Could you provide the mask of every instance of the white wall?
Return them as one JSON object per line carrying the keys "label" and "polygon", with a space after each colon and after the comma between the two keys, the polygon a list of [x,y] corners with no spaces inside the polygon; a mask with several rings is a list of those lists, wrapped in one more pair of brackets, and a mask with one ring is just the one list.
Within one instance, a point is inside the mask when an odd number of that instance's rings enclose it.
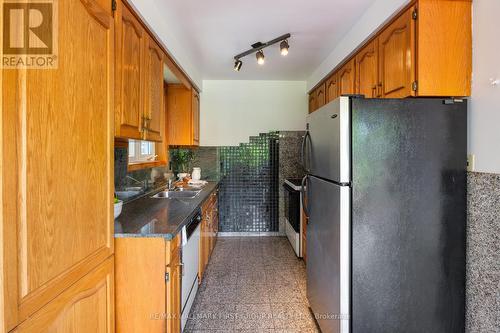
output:
{"label": "white wall", "polygon": [[357,47],[374,34],[374,32],[403,7],[411,1],[409,0],[378,0],[371,5],[365,12],[358,21],[335,47],[330,54],[310,76],[307,82],[308,91],[319,82],[345,58],[354,51]]}
{"label": "white wall", "polygon": [[308,104],[305,81],[284,81],[204,80],[201,97],[200,136],[200,146],[218,146],[237,145],[244,142],[248,142],[249,137],[275,130],[304,130],[305,126]]}
{"label": "white wall", "polygon": [[163,44],[167,49],[169,53],[197,86],[201,89],[202,83],[202,78],[199,70],[195,65],[183,43],[186,36],[183,36],[182,25],[177,23],[177,19],[173,17],[172,12],[168,7],[167,3],[163,0],[129,0],[132,5],[148,25],[160,39]]}
{"label": "white wall", "polygon": [[500,173],[500,85],[492,86],[489,78],[500,79],[500,27],[499,23],[500,1],[496,0],[473,0],[473,72],[472,95],[470,100],[469,117],[469,153],[475,154],[475,171]]}

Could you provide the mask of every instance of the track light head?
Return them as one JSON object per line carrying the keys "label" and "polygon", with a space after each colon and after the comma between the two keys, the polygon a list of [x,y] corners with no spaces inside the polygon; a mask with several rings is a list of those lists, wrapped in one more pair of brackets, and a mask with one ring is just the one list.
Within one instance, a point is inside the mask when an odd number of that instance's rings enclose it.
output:
{"label": "track light head", "polygon": [[280,47],[281,55],[284,56],[288,55],[289,45],[287,40],[283,40],[282,42],[281,40]]}
{"label": "track light head", "polygon": [[263,65],[265,61],[264,58],[265,58],[264,54],[262,50],[259,50],[256,54],[257,62],[259,65]]}
{"label": "track light head", "polygon": [[233,57],[234,61],[235,61],[234,68],[235,71],[240,71],[242,66],[242,62],[240,59],[248,55],[255,53],[258,65],[263,65],[265,61],[265,58],[263,50],[264,48],[280,43],[280,50],[282,55],[285,56],[288,54],[289,47],[288,40],[291,36],[291,34],[287,33],[264,43],[263,42],[259,42],[252,44],[252,48],[248,50],[238,54]]}
{"label": "track light head", "polygon": [[234,66],[234,70],[237,72],[239,72],[242,66],[242,61],[238,59],[236,59],[235,62]]}

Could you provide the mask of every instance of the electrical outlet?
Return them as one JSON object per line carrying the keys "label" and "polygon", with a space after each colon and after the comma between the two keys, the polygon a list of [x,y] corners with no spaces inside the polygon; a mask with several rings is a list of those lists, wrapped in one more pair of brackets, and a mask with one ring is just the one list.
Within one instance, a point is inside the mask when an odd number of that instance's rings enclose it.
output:
{"label": "electrical outlet", "polygon": [[467,171],[475,171],[475,155],[473,154],[469,154],[467,157]]}

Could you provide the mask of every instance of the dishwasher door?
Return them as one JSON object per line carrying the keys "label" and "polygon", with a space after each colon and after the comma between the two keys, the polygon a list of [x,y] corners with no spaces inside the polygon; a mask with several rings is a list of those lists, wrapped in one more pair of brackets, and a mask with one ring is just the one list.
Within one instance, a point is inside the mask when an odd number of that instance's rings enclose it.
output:
{"label": "dishwasher door", "polygon": [[199,254],[200,232],[200,225],[199,223],[195,230],[189,237],[186,244],[182,248],[182,262],[183,264],[181,290],[182,310],[181,327],[184,328],[186,322],[198,288],[198,276]]}

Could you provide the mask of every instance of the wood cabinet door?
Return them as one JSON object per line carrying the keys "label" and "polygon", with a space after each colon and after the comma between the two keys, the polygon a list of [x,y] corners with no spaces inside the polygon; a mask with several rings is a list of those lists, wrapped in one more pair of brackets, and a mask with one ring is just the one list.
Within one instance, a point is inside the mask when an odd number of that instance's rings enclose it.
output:
{"label": "wood cabinet door", "polygon": [[326,103],[328,103],[333,100],[337,98],[339,95],[339,90],[337,73],[335,72],[330,76],[326,82],[326,88],[325,86],[326,94]]}
{"label": "wood cabinet door", "polygon": [[381,83],[381,96],[387,98],[401,98],[415,95],[412,86],[415,79],[415,25],[412,16],[415,7],[412,7],[407,10],[385,29],[379,36],[379,60],[380,68],[379,72]]}
{"label": "wood cabinet door", "polygon": [[114,299],[113,284],[114,280],[113,267],[114,264],[112,256],[87,275],[66,290],[47,305],[38,311],[31,317],[19,325],[14,331],[16,333],[37,333],[46,332],[54,333],[77,332],[111,333],[115,332],[114,320]]}
{"label": "wood cabinet door", "polygon": [[349,94],[355,94],[355,59],[353,58],[342,67],[338,72],[339,96]]}
{"label": "wood cabinet door", "polygon": [[164,90],[163,81],[163,74],[164,56],[163,52],[157,43],[151,36],[147,36],[147,39],[145,51],[145,73],[146,73],[144,85],[145,90],[145,104],[144,117],[146,125],[146,140],[162,142],[162,126],[165,126],[165,121],[163,99]]}
{"label": "wood cabinet door", "polygon": [[320,108],[325,105],[326,100],[325,87],[325,83],[322,83],[316,90],[316,107],[319,108]]}
{"label": "wood cabinet door", "polygon": [[117,1],[117,9],[115,15],[116,36],[115,87],[116,94],[115,135],[118,137],[137,139],[142,139],[141,133],[143,124],[144,102],[144,78],[145,74],[144,65],[145,65],[144,56],[146,33],[140,22],[122,1]]}
{"label": "wood cabinet door", "polygon": [[363,95],[367,98],[373,98],[380,97],[379,91],[378,66],[378,39],[376,39],[371,42],[356,55],[356,86],[357,94]]}
{"label": "wood cabinet door", "polygon": [[317,94],[316,90],[314,90],[310,92],[309,97],[309,106],[308,110],[310,114],[311,113],[314,112],[317,108]]}
{"label": "wood cabinet door", "polygon": [[167,272],[169,275],[169,280],[167,283],[167,307],[166,311],[167,317],[167,333],[181,333],[181,287],[182,269],[180,255],[180,248],[176,251],[175,251],[169,264],[167,267]]}
{"label": "wood cabinet door", "polygon": [[193,127],[192,104],[193,100],[191,90],[186,88],[183,84],[167,84],[167,129],[168,139],[167,141],[169,145],[190,146],[193,144]]}
{"label": "wood cabinet door", "polygon": [[193,129],[192,127],[193,135],[193,145],[197,146],[198,144],[199,146],[200,134],[200,97],[198,92],[193,88],[192,89],[192,119]]}
{"label": "wood cabinet door", "polygon": [[4,328],[8,331],[54,299],[113,254],[113,198],[114,184],[113,169],[114,153],[113,149],[114,87],[113,83],[114,57],[114,23],[109,8],[103,8],[95,0],[58,1],[58,67],[54,69],[2,70],[3,111],[2,116],[2,183],[2,217],[3,277],[0,282],[3,307]]}

